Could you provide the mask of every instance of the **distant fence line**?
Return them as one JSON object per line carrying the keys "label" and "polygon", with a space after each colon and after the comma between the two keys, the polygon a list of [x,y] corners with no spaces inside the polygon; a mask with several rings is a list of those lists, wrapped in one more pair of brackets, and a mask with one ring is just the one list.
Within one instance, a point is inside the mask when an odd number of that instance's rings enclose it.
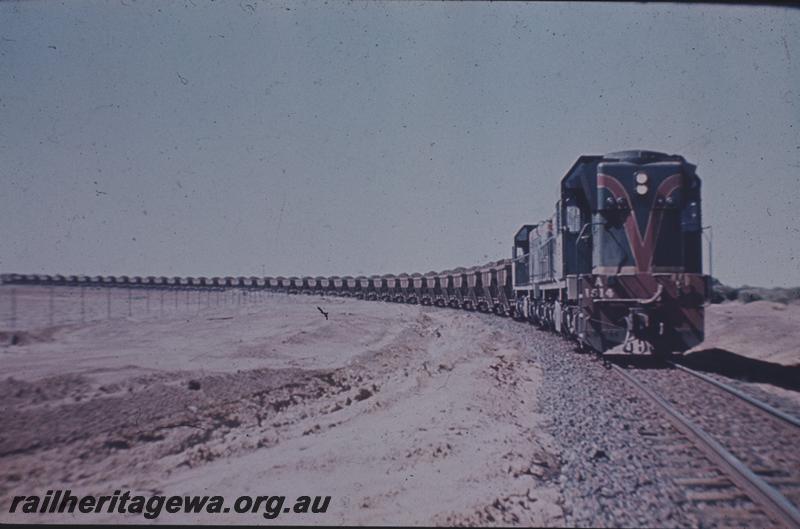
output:
{"label": "distant fence line", "polygon": [[0,283],[5,284],[35,285],[94,286],[154,287],[158,288],[171,287],[257,287],[280,286],[281,282],[299,279],[295,277],[288,278],[280,277],[275,278],[269,277],[208,277],[124,276],[41,275],[37,274],[1,274]]}
{"label": "distant fence line", "polygon": [[79,323],[124,317],[157,317],[180,312],[198,312],[203,309],[213,307],[237,307],[261,303],[270,293],[266,289],[244,288],[199,288],[184,286],[163,286],[153,285],[139,289],[132,285],[125,285],[50,283],[4,283],[0,293],[0,331],[4,326],[9,330]]}

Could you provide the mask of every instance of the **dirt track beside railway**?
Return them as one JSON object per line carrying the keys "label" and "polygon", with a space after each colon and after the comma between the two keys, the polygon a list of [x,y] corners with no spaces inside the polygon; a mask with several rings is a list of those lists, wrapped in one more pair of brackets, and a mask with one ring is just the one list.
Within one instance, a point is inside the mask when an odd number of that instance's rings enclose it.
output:
{"label": "dirt track beside railway", "polygon": [[[136,515],[8,515],[9,498],[18,494],[42,494],[50,488],[69,488],[75,493],[111,494],[115,489],[131,489],[144,494],[223,494],[229,502],[239,495],[332,495],[327,514],[278,516],[274,523],[564,525],[558,489],[558,458],[552,440],[542,431],[535,404],[541,369],[523,355],[525,347],[518,337],[500,331],[473,313],[348,300],[279,296],[260,305],[204,308],[198,313],[146,319],[129,318],[30,331],[24,344],[0,346],[5,377],[0,383],[0,467],[0,522],[143,522]],[[161,522],[268,523],[259,514],[161,515]],[[329,312],[329,321],[318,312],[317,305]]]}

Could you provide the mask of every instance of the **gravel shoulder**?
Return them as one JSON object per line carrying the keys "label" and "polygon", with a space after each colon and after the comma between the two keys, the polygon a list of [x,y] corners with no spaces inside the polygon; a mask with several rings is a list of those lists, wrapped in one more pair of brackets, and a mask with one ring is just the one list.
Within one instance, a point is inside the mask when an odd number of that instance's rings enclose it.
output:
{"label": "gravel shoulder", "polygon": [[697,465],[703,459],[696,450],[677,435],[668,422],[658,411],[648,405],[595,355],[577,353],[572,343],[523,323],[498,319],[494,324],[506,333],[518,335],[527,342],[528,355],[542,368],[543,382],[538,388],[538,412],[548,418],[543,425],[558,447],[559,489],[563,499],[564,525],[568,527],[702,527],[697,511],[688,504],[685,489],[676,483],[676,478],[695,476],[704,470]]}

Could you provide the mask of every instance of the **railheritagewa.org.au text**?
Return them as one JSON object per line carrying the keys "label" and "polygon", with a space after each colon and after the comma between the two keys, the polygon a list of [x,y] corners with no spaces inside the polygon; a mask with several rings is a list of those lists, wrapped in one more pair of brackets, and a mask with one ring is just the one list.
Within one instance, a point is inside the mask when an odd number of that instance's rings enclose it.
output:
{"label": "railheritagewa.org.au text", "polygon": [[246,495],[237,497],[231,504],[222,496],[193,496],[139,495],[126,491],[116,490],[112,495],[73,495],[71,490],[48,490],[45,495],[15,496],[11,501],[8,513],[40,514],[49,513],[99,513],[138,514],[147,519],[155,519],[163,513],[173,514],[182,513],[206,513],[210,514],[243,513],[261,514],[265,519],[273,519],[282,514],[319,514],[327,512],[330,502],[331,496],[300,496],[287,502],[287,496],[258,496]]}

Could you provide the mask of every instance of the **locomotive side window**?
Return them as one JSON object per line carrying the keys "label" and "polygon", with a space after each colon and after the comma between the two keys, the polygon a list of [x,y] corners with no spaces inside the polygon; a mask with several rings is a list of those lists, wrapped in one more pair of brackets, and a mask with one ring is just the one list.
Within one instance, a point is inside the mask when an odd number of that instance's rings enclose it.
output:
{"label": "locomotive side window", "polygon": [[573,233],[578,233],[581,229],[581,218],[580,211],[579,207],[572,205],[566,207],[566,227],[568,232]]}

